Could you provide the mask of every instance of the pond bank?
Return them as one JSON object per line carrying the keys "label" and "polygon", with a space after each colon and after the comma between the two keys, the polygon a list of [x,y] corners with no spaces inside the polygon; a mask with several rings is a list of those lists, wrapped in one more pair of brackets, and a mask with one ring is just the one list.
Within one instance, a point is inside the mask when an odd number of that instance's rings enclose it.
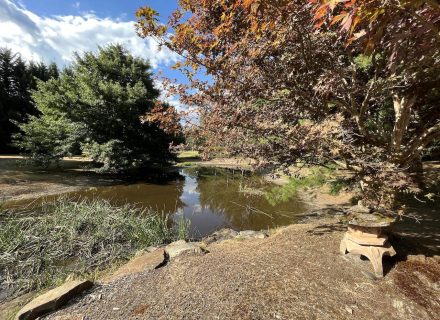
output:
{"label": "pond bank", "polygon": [[[282,306],[280,306],[273,302],[264,300],[266,299],[264,294],[258,293],[254,298],[252,295],[254,290],[262,290],[262,293],[266,292],[268,294],[272,293],[264,291],[265,289],[258,285],[259,281],[263,283],[267,282],[266,279],[267,278],[271,279],[268,284],[270,285],[272,280],[273,274],[267,273],[266,270],[261,270],[261,268],[269,268],[275,269],[280,271],[275,271],[280,277],[288,279],[286,281],[292,285],[306,286],[309,285],[314,287],[316,293],[317,291],[319,296],[322,290],[324,290],[323,296],[325,304],[330,303],[330,308],[338,309],[335,305],[331,306],[335,301],[333,300],[333,296],[338,294],[338,292],[330,288],[329,290],[327,286],[335,285],[334,281],[326,279],[328,276],[327,272],[332,268],[340,268],[339,256],[334,255],[334,251],[337,252],[340,240],[342,236],[342,231],[344,228],[334,217],[334,211],[333,214],[323,215],[318,213],[310,216],[315,217],[312,220],[308,219],[309,223],[307,224],[308,228],[304,229],[298,225],[293,225],[286,228],[276,229],[282,231],[276,231],[273,241],[269,241],[268,239],[263,239],[261,250],[259,246],[247,245],[241,246],[241,244],[247,243],[247,240],[242,242],[239,238],[233,241],[226,242],[228,243],[232,243],[231,246],[225,244],[225,247],[219,251],[220,256],[224,258],[221,262],[216,266],[214,262],[210,263],[205,256],[209,256],[212,257],[211,253],[215,252],[211,249],[217,247],[218,245],[220,249],[222,245],[220,243],[211,245],[209,251],[212,252],[204,256],[195,256],[203,260],[198,260],[198,263],[195,259],[193,262],[178,262],[181,261],[187,261],[184,259],[194,259],[190,257],[186,258],[186,257],[179,258],[175,263],[178,265],[177,269],[173,269],[174,262],[170,264],[162,271],[158,271],[158,276],[162,278],[156,280],[154,275],[152,279],[150,275],[149,275],[143,280],[148,281],[152,280],[154,282],[152,285],[153,287],[148,286],[151,290],[155,290],[158,288],[155,286],[165,286],[166,289],[157,291],[166,297],[158,297],[157,299],[153,299],[153,303],[162,303],[166,302],[167,297],[171,299],[173,290],[178,290],[177,295],[180,300],[170,306],[172,307],[181,308],[182,316],[186,316],[189,318],[199,318],[194,314],[184,314],[185,310],[183,306],[188,305],[192,308],[192,303],[185,300],[192,299],[192,295],[190,296],[185,294],[186,291],[188,294],[193,290],[199,290],[195,297],[198,299],[203,299],[203,292],[210,297],[209,300],[212,305],[213,310],[217,310],[215,296],[212,296],[210,290],[214,290],[207,285],[203,285],[198,289],[193,287],[198,285],[200,279],[195,279],[191,278],[192,276],[196,277],[200,277],[209,284],[216,286],[215,285],[221,280],[217,279],[211,280],[207,279],[210,273],[214,272],[214,277],[218,277],[221,278],[221,273],[223,273],[230,276],[238,281],[239,287],[244,285],[245,289],[238,289],[244,294],[251,297],[251,301],[247,301],[243,300],[244,308],[248,308],[247,310],[252,313],[237,313],[239,314],[225,312],[225,318],[229,317],[234,318],[245,318],[259,318],[258,310],[254,311],[257,307],[258,303],[268,304],[268,308],[273,308],[281,310],[284,310]],[[414,273],[416,277],[409,277],[407,280],[406,275],[407,269],[401,269],[401,273],[396,277],[400,279],[398,282],[402,282],[407,286],[403,288],[399,287],[396,283],[392,286],[386,288],[390,288],[394,295],[397,292],[405,292],[409,291],[414,292],[416,296],[409,299],[409,301],[404,300],[397,298],[397,302],[393,300],[391,302],[392,307],[396,309],[402,309],[403,311],[398,312],[407,312],[406,306],[407,304],[413,313],[415,309],[419,311],[413,315],[415,320],[416,316],[421,316],[420,320],[421,319],[427,319],[426,314],[422,312],[418,305],[427,305],[431,307],[430,303],[432,299],[430,298],[433,293],[437,295],[438,284],[437,286],[438,279],[437,281],[438,274],[435,267],[432,272],[432,266],[433,260],[429,260],[425,261],[427,259],[417,257],[416,261],[407,262],[399,262],[398,260],[394,260],[395,262],[397,261],[396,268],[401,264],[406,268],[410,268],[410,273]],[[440,253],[439,249],[438,234],[438,228],[436,229],[438,225],[438,218],[434,218],[437,220],[428,220],[428,224],[430,229],[428,230],[426,224],[421,224],[419,228],[415,228],[413,224],[408,225],[406,232],[407,234],[403,233],[403,238],[396,238],[398,242],[396,248],[398,251],[400,247],[405,246],[412,249],[408,252],[412,255],[417,254],[425,254],[429,251],[427,246],[432,249],[430,252],[434,252],[435,255]],[[210,201],[215,197],[219,197],[222,199],[226,198],[224,192],[228,188],[225,188],[224,181],[222,182],[223,177],[221,175],[221,171],[218,171],[218,179],[214,179],[212,184],[206,179],[206,175],[201,171],[203,170],[196,169],[197,175],[201,175],[200,177],[204,184],[193,185],[195,180],[195,176],[190,173],[184,176],[188,183],[177,182],[177,186],[176,191],[178,191],[178,197],[188,204],[189,198],[186,196],[195,195],[199,197],[203,195],[205,196],[200,197]],[[131,284],[133,284],[136,290],[141,290],[141,293],[145,295],[144,297],[145,301],[150,299],[149,293],[147,294],[138,287],[141,283],[138,278],[139,282],[131,282],[132,280],[135,281],[139,275],[134,275],[132,276],[128,276],[121,284],[119,280],[105,285],[95,288],[91,296],[87,296],[87,300],[81,300],[82,302],[86,301],[88,305],[93,296],[96,296],[96,293],[103,294],[103,293],[118,294],[121,289],[124,294],[124,290],[130,287],[124,287],[126,281]],[[348,274],[351,272],[362,277],[362,275],[368,278],[368,272],[371,267],[368,261],[367,261],[354,269],[350,267],[341,273],[336,272],[336,276],[340,281],[345,282],[346,287],[343,287],[336,285],[336,287],[342,290],[351,290],[349,286],[354,286],[356,289],[363,288],[362,286],[369,286],[369,284],[364,284],[361,280],[362,284],[359,288],[359,283],[355,281],[353,283],[353,277]],[[304,193],[302,202],[308,202],[308,204],[313,204],[310,209],[325,207],[329,207],[338,206],[338,204],[332,204],[330,200],[336,199],[334,196],[330,196],[326,190],[308,189]],[[242,204],[249,195],[253,202],[258,194],[258,186],[254,184],[250,184],[246,183],[243,186],[240,182],[238,192],[235,188],[234,195],[235,199],[231,199],[241,204]],[[318,302],[307,296],[313,294],[313,290],[311,289],[302,294],[297,295],[297,302],[302,306],[303,302],[311,305],[314,307],[306,311],[310,313],[304,315],[305,318],[313,318],[311,313],[313,308],[320,307]],[[344,305],[340,314],[336,312],[332,314],[336,316],[334,317],[344,318],[344,309],[346,313],[347,312],[346,316],[348,317],[356,312],[357,312],[357,301],[356,303],[348,304]],[[140,189],[139,196],[143,197],[150,192],[145,189],[140,188],[140,185],[135,184],[131,185],[126,185],[123,187],[128,189],[124,191],[127,193],[133,194],[133,192],[138,192]],[[233,283],[227,283],[223,289],[219,289],[219,292],[216,288],[214,291],[218,292],[220,298],[225,298],[230,291],[235,288]],[[182,291],[180,287],[176,289],[172,286],[173,282],[177,288],[178,282],[174,283],[173,279],[169,285],[167,282],[171,277],[172,280],[175,275],[176,276],[183,281],[190,282],[188,283],[195,282],[191,285],[184,284]],[[119,306],[113,307],[119,309],[114,311],[111,305],[110,310],[114,316],[108,315],[106,316],[112,319],[116,318],[125,319],[126,313],[122,313],[120,314],[119,310],[124,309]],[[304,277],[309,280],[310,284],[307,283],[307,281],[298,280],[297,278],[291,280],[291,275],[287,275],[289,264],[291,268],[295,273]],[[138,308],[135,310],[130,310],[135,313],[140,312],[139,310],[148,309],[149,311],[150,307],[150,303],[145,303],[143,305],[140,301],[138,307],[134,306],[128,306],[128,308]],[[180,316],[171,310],[167,310],[163,310],[162,316],[173,319]],[[310,268],[316,268],[314,275],[317,277],[315,282],[313,278],[312,279],[307,275],[303,274]],[[291,315],[290,311],[286,311],[286,313],[283,312],[279,313],[279,317],[275,315],[278,313],[274,313],[274,317],[284,319],[282,318],[289,319]],[[246,282],[246,279],[241,279],[242,275],[238,274],[241,272],[244,272],[243,278],[248,276],[252,279],[257,282],[254,286]],[[321,192],[326,196],[331,198],[328,200],[321,200],[321,206],[317,200],[321,198],[315,194]],[[201,273],[207,273],[207,275],[194,274],[185,269],[187,267],[193,267]],[[285,287],[280,286],[280,284],[276,284],[276,288],[272,289],[276,292],[274,294],[278,297],[281,293],[276,290],[286,290]],[[359,310],[363,310],[360,314],[359,318],[370,318],[363,312],[369,308],[364,306]],[[258,216],[248,217],[253,221],[261,219],[265,219],[265,215],[256,215]],[[253,251],[264,250],[267,252],[268,257],[259,255],[259,252],[247,252],[247,250]],[[310,218],[309,214],[298,212],[297,217],[302,220],[306,217],[306,216]],[[160,311],[160,310],[155,307],[151,307],[153,309],[152,314],[158,316]],[[284,237],[277,235],[286,232],[282,230],[289,230],[286,231],[289,235],[288,239],[282,238]],[[416,269],[420,269],[425,270],[427,274],[422,273],[422,275],[416,272],[412,272]],[[138,315],[139,317],[144,318],[155,318],[148,313],[148,315]],[[234,181],[228,177],[227,179],[227,183],[230,188]],[[207,310],[198,308],[199,312],[208,312],[208,315],[211,314],[211,309]],[[360,294],[358,299],[368,299],[368,295]],[[396,310],[390,309],[383,314],[386,316],[390,314]],[[245,260],[235,258],[235,254],[244,256]],[[164,189],[158,193],[170,196],[170,193],[164,191]],[[67,170],[73,170],[73,175],[75,175],[78,169],[71,168],[67,168]],[[380,288],[383,286],[381,284],[377,286],[375,293],[380,292]],[[219,202],[208,202],[212,205],[218,207]],[[206,182],[210,185],[203,193],[201,189],[206,188]],[[195,215],[201,219],[206,216],[203,214]],[[187,278],[185,274],[180,274],[188,271],[190,278]],[[103,299],[111,304],[117,301]],[[426,240],[430,240],[428,244],[423,245],[421,244]],[[321,249],[319,246],[319,239],[323,241]],[[245,226],[241,225],[239,226],[254,229],[256,229],[251,226]],[[129,295],[125,298],[132,299],[130,293],[125,292]],[[93,309],[93,312],[101,312],[101,310],[97,309]],[[171,274],[167,271],[163,271],[165,270],[171,270],[175,270]],[[419,298],[421,297],[427,297],[430,299],[427,303],[425,298]],[[290,291],[291,298],[294,298],[294,294]],[[288,244],[289,240],[291,245],[290,249],[288,249]],[[297,306],[291,306],[288,308],[300,308]],[[333,219],[328,220],[328,216],[333,216]],[[126,299],[121,295],[118,297],[121,299]],[[301,318],[301,312],[297,310],[299,316]],[[86,313],[87,317],[94,314]],[[114,292],[106,291],[108,289],[114,290]],[[167,185],[163,185],[160,187],[167,188]],[[297,232],[298,239],[294,239]],[[428,261],[428,268],[424,265]],[[71,319],[69,318],[63,318],[64,314],[60,319]],[[428,277],[429,282],[426,281],[425,277]],[[177,206],[175,202],[173,202],[173,206]],[[294,251],[292,252],[285,253],[289,250]],[[264,262],[260,266],[260,260]],[[393,268],[389,274],[393,274]],[[293,261],[285,260],[286,259],[293,259]],[[357,263],[361,263],[358,260],[355,264],[355,267]],[[313,266],[313,264],[317,264],[320,266]],[[145,308],[145,304],[149,306],[148,308]],[[103,308],[106,306],[99,306],[99,308]],[[310,238],[308,238],[309,235],[314,235]],[[122,192],[118,188],[118,193]],[[345,293],[341,295],[345,298]],[[399,315],[394,318],[399,319]],[[332,260],[335,263],[332,266]],[[266,311],[270,309],[263,308]],[[236,308],[240,309],[241,305]],[[59,177],[64,176],[65,175],[59,175]],[[301,271],[295,270],[297,269],[301,269]],[[334,276],[332,272],[330,276]],[[436,303],[436,299],[432,300]],[[95,177],[90,178],[95,180]],[[233,243],[238,243],[234,246]],[[24,298],[23,302],[24,301],[28,298]],[[81,175],[84,173],[80,171]],[[427,282],[429,285],[425,286]],[[2,308],[0,305],[0,312]],[[108,189],[106,187],[102,189]],[[412,233],[408,233],[409,230]],[[254,241],[260,241],[259,239]],[[218,257],[217,255],[217,259],[221,259]],[[423,264],[417,264],[422,262]],[[157,273],[154,270],[153,273]],[[362,273],[363,270],[366,273]],[[316,285],[316,281],[319,281]],[[241,297],[237,297],[238,300]],[[414,308],[414,302],[416,305]],[[170,317],[166,317],[169,315],[170,313]],[[226,292],[220,291],[225,290]],[[91,318],[94,319],[93,315]],[[405,257],[403,255],[403,260]],[[215,261],[220,262],[220,260]],[[376,283],[374,281],[373,285]],[[98,290],[103,290],[102,292]],[[404,294],[405,298],[407,296]],[[434,305],[434,310],[436,306]],[[199,179],[199,176],[196,177]],[[107,307],[109,306],[107,303]],[[268,238],[271,239],[272,237]],[[165,269],[170,268],[172,269]],[[291,206],[291,204],[288,205]],[[272,304],[272,306],[269,305]],[[393,318],[389,317],[391,319]]]}
{"label": "pond bank", "polygon": [[[97,174],[93,169],[86,169],[91,164],[90,160],[80,157],[69,157],[60,161],[59,166],[44,170],[23,165],[24,157],[16,155],[0,155],[0,201],[20,201],[74,192],[87,189],[124,183],[124,180],[120,177],[101,174]],[[332,207],[349,204],[353,194],[343,191],[337,195],[329,195],[328,185],[321,188],[299,192],[304,203],[313,204],[314,208]],[[252,161],[248,159],[219,158],[206,161],[198,160],[191,162],[189,166],[212,167],[230,169],[249,172],[252,168]],[[281,186],[287,184],[289,180],[287,176],[274,176],[270,174],[263,174],[264,179],[271,183]],[[176,168],[185,168],[185,162],[177,163]]]}
{"label": "pond bank", "polygon": [[109,283],[98,285],[63,309],[47,316],[43,319],[156,319],[268,319],[375,319],[434,319],[440,313],[440,265],[437,258],[416,257],[404,255],[395,260],[386,261],[388,271],[384,279],[375,279],[371,274],[370,262],[340,256],[338,246],[345,227],[333,218],[281,228],[265,239],[235,239],[214,243],[207,247],[208,254],[183,254],[163,267],[124,277]]}
{"label": "pond bank", "polygon": [[4,302],[30,291],[36,291],[56,285],[70,277],[97,276],[105,270],[125,262],[138,251],[152,245],[158,245],[171,242],[177,239],[188,238],[188,231],[184,222],[170,225],[167,218],[150,209],[142,209],[129,205],[117,207],[104,200],[89,200],[73,201],[61,198],[54,202],[43,204],[36,215],[34,211],[12,212],[0,212],[0,303]]}
{"label": "pond bank", "polygon": [[83,169],[91,163],[86,159],[79,157],[66,158],[60,161],[59,166],[50,168],[46,170],[30,167],[24,163],[24,157],[17,155],[0,155],[0,201],[12,201],[39,198],[40,197],[76,191],[85,188],[98,185],[107,185],[112,183],[113,179],[98,175],[91,170]]}

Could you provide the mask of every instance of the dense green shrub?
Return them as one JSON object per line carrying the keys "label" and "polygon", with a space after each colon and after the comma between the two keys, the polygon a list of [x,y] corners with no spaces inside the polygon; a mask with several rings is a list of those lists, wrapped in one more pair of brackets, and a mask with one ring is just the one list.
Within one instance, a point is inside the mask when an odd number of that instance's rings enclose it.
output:
{"label": "dense green shrub", "polygon": [[[16,145],[26,152],[38,164],[46,164],[77,152],[84,153],[100,164],[105,171],[121,171],[126,169],[137,168],[159,163],[165,163],[174,157],[169,147],[172,142],[180,143],[181,137],[180,132],[170,132],[162,128],[160,118],[153,122],[144,120],[157,107],[159,92],[154,86],[148,62],[142,59],[134,57],[118,44],[99,49],[98,53],[88,52],[81,56],[76,54],[72,65],[61,73],[59,79],[52,79],[46,82],[38,81],[38,88],[32,96],[41,115],[41,118],[32,117],[28,123],[20,124],[21,133],[16,136]],[[181,127],[176,116],[177,128]]]}

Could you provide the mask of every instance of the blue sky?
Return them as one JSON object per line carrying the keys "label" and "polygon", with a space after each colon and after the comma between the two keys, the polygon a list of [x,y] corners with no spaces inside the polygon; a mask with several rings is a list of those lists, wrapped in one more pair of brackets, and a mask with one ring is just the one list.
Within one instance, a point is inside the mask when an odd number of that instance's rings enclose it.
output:
{"label": "blue sky", "polygon": [[[162,71],[164,75],[183,81],[183,77],[176,71],[169,69],[181,57],[165,48],[158,52],[157,43],[152,39],[142,39],[136,35],[134,25],[136,8],[147,5],[152,7],[160,13],[162,22],[165,22],[177,4],[177,0],[78,0],[0,0],[0,47],[8,47],[21,54],[24,59],[28,60],[43,61],[47,63],[54,61],[61,67],[70,64],[74,50],[80,53],[85,51],[96,50],[98,45],[103,46],[110,43],[121,43],[131,52],[135,55],[150,60],[154,72]],[[168,102],[178,105],[177,99],[172,99]]]}
{"label": "blue sky", "polygon": [[21,0],[20,3],[24,5],[27,9],[39,15],[80,15],[85,12],[94,12],[101,17],[109,17],[113,19],[119,19],[125,21],[134,20],[134,15],[137,8],[147,5],[152,7],[160,13],[162,17],[166,18],[171,14],[172,10],[176,8],[177,4],[177,0],[90,0],[86,1],[52,0]]}

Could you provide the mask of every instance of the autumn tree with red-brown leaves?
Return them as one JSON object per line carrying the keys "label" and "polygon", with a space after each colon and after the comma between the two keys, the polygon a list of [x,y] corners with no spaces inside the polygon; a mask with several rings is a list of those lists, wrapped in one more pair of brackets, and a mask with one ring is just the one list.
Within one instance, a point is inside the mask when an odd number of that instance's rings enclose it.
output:
{"label": "autumn tree with red-brown leaves", "polygon": [[[344,165],[353,171],[363,187],[362,197],[372,205],[388,207],[393,206],[396,191],[419,193],[418,178],[422,151],[440,137],[440,10],[434,1],[314,0],[182,0],[166,25],[160,24],[156,12],[147,6],[137,11],[137,30],[141,37],[153,36],[161,44],[182,55],[182,61],[176,65],[189,79],[189,86],[170,85],[170,92],[180,94],[183,103],[200,107],[207,150],[220,146],[231,153],[255,158],[262,164],[287,166],[299,160],[315,164],[327,164],[333,162]],[[200,73],[205,73],[210,77],[201,77]]]}

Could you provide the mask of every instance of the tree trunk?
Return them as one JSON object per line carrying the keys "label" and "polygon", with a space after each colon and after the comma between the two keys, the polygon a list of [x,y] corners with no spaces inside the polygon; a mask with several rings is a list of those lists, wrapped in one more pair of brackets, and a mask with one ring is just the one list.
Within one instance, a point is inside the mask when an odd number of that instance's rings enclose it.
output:
{"label": "tree trunk", "polygon": [[391,139],[391,148],[394,160],[396,160],[400,158],[402,150],[401,151],[402,142],[408,126],[410,120],[411,112],[412,105],[414,104],[415,98],[401,97],[397,94],[393,94],[393,103],[395,114],[395,119],[393,131]]}

